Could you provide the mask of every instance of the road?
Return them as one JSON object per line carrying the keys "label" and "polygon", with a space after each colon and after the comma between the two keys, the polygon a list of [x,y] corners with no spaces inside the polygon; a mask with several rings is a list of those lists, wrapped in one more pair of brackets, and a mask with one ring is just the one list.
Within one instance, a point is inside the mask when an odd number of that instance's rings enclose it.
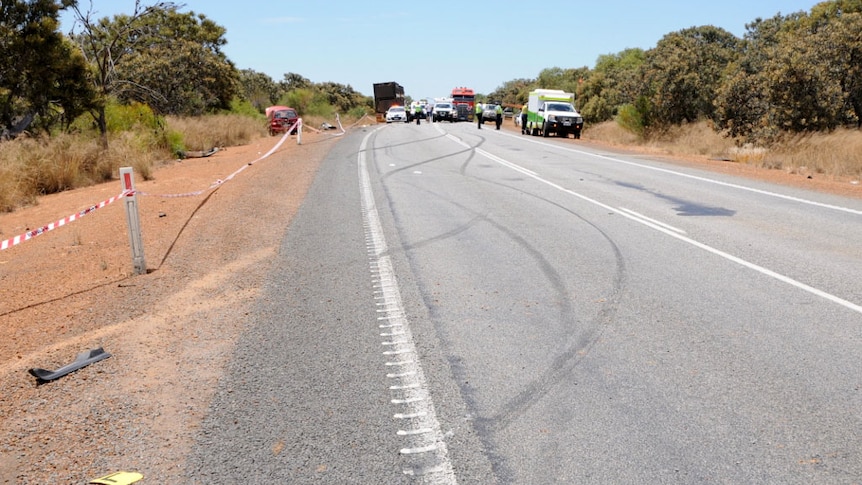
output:
{"label": "road", "polygon": [[591,150],[575,142],[524,136],[469,124],[378,125],[350,134],[332,150],[284,240],[264,296],[247,317],[252,325],[237,347],[228,378],[221,384],[188,471],[208,483],[503,483],[854,483],[862,480],[862,247],[862,202],[669,165],[646,157]]}

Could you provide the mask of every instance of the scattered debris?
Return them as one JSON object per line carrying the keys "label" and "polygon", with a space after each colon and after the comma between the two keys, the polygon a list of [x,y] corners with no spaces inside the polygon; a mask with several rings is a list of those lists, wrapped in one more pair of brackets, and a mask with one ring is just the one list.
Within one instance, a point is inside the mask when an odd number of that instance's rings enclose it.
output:
{"label": "scattered debris", "polygon": [[111,357],[111,354],[104,351],[100,346],[99,348],[79,353],[75,361],[54,371],[38,368],[33,368],[29,369],[29,373],[35,377],[41,382],[46,382],[55,380],[68,374],[98,361]]}
{"label": "scattered debris", "polygon": [[98,478],[94,479],[88,482],[91,485],[128,485],[143,479],[143,475],[136,472],[130,472],[120,471]]}
{"label": "scattered debris", "polygon": [[214,154],[220,150],[217,146],[207,151],[183,151],[179,152],[180,158],[197,158],[208,157]]}

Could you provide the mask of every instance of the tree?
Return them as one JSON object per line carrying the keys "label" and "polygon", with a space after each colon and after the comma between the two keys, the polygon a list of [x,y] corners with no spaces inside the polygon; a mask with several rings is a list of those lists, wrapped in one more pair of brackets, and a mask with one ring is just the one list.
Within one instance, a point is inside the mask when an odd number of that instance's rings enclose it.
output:
{"label": "tree", "polygon": [[341,113],[345,113],[357,106],[365,105],[365,98],[362,94],[357,92],[350,86],[332,82],[324,82],[316,85],[315,88],[327,97],[329,104],[333,106]]}
{"label": "tree", "polygon": [[536,80],[536,87],[544,89],[559,89],[564,91],[573,93],[577,91],[580,81],[589,75],[589,68],[585,67],[579,68],[569,68],[565,69],[557,67],[543,69],[539,74]]}
{"label": "tree", "polygon": [[150,14],[136,21],[144,35],[136,41],[134,50],[123,58],[116,66],[116,96],[122,101],[138,101],[147,103],[157,112],[166,114],[197,115],[222,109],[229,109],[231,100],[239,93],[239,73],[220,49],[225,43],[225,29],[201,14],[177,12],[176,7],[171,6],[166,8],[153,9]]}
{"label": "tree", "polygon": [[740,56],[730,64],[725,72],[725,79],[716,92],[716,100],[715,125],[716,129],[726,131],[729,136],[744,138],[751,142],[764,141],[775,137],[778,133],[777,127],[770,121],[771,99],[771,85],[768,79],[767,66],[781,42],[782,32],[792,30],[802,14],[798,13],[786,16],[778,14],[769,19],[758,18],[746,26],[746,32],[740,44]]}
{"label": "tree", "polygon": [[506,105],[522,105],[527,102],[529,93],[535,86],[536,80],[521,78],[508,81],[504,83],[488,95],[492,99],[499,100]]}
{"label": "tree", "polygon": [[58,12],[72,5],[71,1],[38,0],[28,2],[20,1],[4,1],[0,6],[0,115],[1,131],[10,136],[14,136],[34,124],[41,129],[50,129],[58,120],[67,122],[92,103],[94,96],[87,88],[88,74],[84,61],[65,40],[59,31]]}
{"label": "tree", "polygon": [[634,103],[641,91],[640,68],[645,58],[645,52],[641,49],[631,48],[618,53],[599,56],[595,67],[579,86],[579,95],[583,100],[581,104],[581,112],[587,121],[596,122],[611,119],[618,111],[620,106]]}
{"label": "tree", "polygon": [[306,89],[312,87],[312,82],[308,79],[298,74],[290,72],[285,74],[283,80],[279,84],[284,93],[297,89]]}
{"label": "tree", "polygon": [[161,9],[173,7],[173,3],[163,2],[148,6],[143,6],[140,0],[136,0],[132,15],[116,15],[113,20],[106,18],[97,21],[93,18],[92,3],[90,10],[83,11],[76,2],[68,1],[75,12],[76,25],[81,31],[71,34],[88,63],[92,66],[94,87],[99,97],[97,105],[92,112],[102,137],[102,145],[107,148],[107,123],[105,109],[108,99],[123,80],[117,77],[116,68],[125,56],[135,52],[138,43],[145,39],[151,25],[141,21]]}
{"label": "tree", "polygon": [[278,84],[273,81],[271,77],[264,73],[260,73],[250,69],[240,71],[239,79],[241,95],[253,105],[257,109],[262,112],[267,106],[275,104],[281,95],[281,89]]}
{"label": "tree", "polygon": [[767,123],[784,131],[795,132],[829,130],[846,123],[859,124],[862,111],[862,19],[859,2],[839,2],[823,2],[813,9],[811,15],[800,14],[784,24],[775,34],[776,41],[768,49],[762,72],[768,95]]}
{"label": "tree", "polygon": [[714,119],[715,111],[713,101],[726,69],[739,55],[739,39],[725,30],[712,26],[703,26],[686,29],[664,36],[653,49],[648,50],[643,66],[646,94],[650,99],[653,119],[657,124],[666,125],[694,121],[700,118]]}

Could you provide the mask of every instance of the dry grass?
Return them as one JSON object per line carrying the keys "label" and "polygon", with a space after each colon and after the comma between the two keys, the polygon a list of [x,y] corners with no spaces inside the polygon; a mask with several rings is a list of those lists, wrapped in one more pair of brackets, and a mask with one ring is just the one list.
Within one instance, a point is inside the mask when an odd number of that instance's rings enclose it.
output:
{"label": "dry grass", "polygon": [[266,135],[266,122],[264,118],[259,119],[233,114],[225,114],[200,117],[168,117],[166,121],[169,130],[181,133],[185,151],[205,151],[217,147],[222,147],[243,145],[258,137]]}
{"label": "dry grass", "polygon": [[764,161],[774,168],[778,168],[794,173],[811,173],[824,174],[836,177],[862,177],[862,131],[854,129],[839,129],[832,133],[826,134],[819,133],[789,137],[782,141],[781,145],[772,150]]}
{"label": "dry grass", "polygon": [[622,128],[615,122],[609,121],[592,125],[586,124],[581,138],[589,140],[594,140],[618,146],[637,145],[639,142],[638,136],[629,131]]}
{"label": "dry grass", "polygon": [[769,148],[740,144],[715,132],[707,122],[698,122],[672,128],[645,140],[641,140],[635,135],[625,130],[614,122],[606,122],[588,127],[584,132],[584,138],[619,146],[636,145],[658,153],[681,156],[694,156],[704,158],[725,160],[767,168],[783,170],[792,173],[815,173],[838,177],[862,177],[862,130],[840,129],[830,133],[821,133],[789,136]]}
{"label": "dry grass", "polygon": [[151,178],[153,167],[175,160],[177,150],[207,150],[218,147],[243,145],[266,133],[265,121],[241,115],[215,115],[197,118],[167,118],[168,129],[163,132],[142,129],[109,133],[107,150],[103,149],[97,137],[83,134],[79,135],[58,134],[47,138],[21,138],[3,143],[0,152],[0,212],[10,212],[20,207],[36,203],[39,196],[113,180],[118,177],[119,167],[131,166],[145,180]]}

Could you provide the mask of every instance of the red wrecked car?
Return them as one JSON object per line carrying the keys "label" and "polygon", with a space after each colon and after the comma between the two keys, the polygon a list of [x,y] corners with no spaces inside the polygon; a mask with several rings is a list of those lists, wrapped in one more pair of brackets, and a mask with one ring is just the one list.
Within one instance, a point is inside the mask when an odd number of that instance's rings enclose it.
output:
{"label": "red wrecked car", "polygon": [[265,111],[268,121],[268,126],[269,134],[273,135],[286,132],[292,129],[299,119],[296,110],[292,108],[284,106],[269,106]]}

